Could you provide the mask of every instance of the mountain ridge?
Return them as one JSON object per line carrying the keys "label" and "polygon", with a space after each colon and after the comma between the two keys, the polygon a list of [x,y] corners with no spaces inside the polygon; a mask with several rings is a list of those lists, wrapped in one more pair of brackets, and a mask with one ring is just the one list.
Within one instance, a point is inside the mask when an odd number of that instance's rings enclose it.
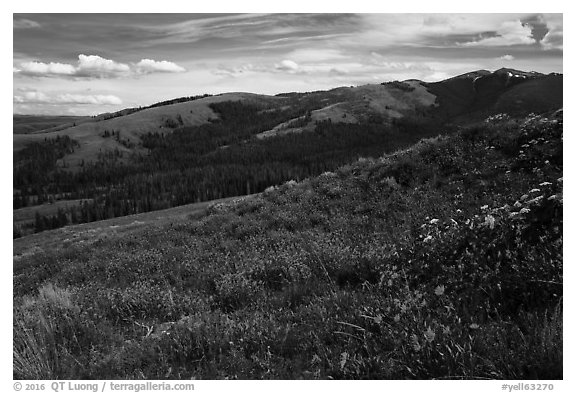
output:
{"label": "mountain ridge", "polygon": [[[382,121],[390,123],[396,118],[420,116],[424,113],[437,116],[439,122],[447,122],[455,118],[462,123],[462,115],[467,116],[474,112],[481,112],[481,118],[496,110],[491,107],[504,92],[527,81],[545,78],[544,74],[502,68],[492,72],[481,69],[436,82],[427,82],[411,79],[400,82],[389,82],[351,87],[340,87],[329,90],[304,93],[290,93],[292,98],[282,94],[273,96],[243,92],[227,93],[210,96],[201,96],[192,100],[159,106],[155,104],[144,108],[129,108],[110,114],[99,115],[98,121],[90,121],[63,129],[37,130],[34,134],[14,135],[14,150],[18,151],[31,142],[40,141],[47,137],[66,136],[79,140],[79,146],[74,153],[67,156],[67,167],[77,167],[82,162],[97,160],[98,154],[116,149],[122,152],[140,151],[137,146],[141,143],[141,136],[148,132],[171,132],[175,127],[203,125],[218,118],[209,107],[210,103],[236,100],[259,103],[267,107],[279,107],[282,100],[305,99],[314,95],[325,102],[324,109],[337,104],[339,109],[335,115],[329,112],[311,118],[307,130],[314,129],[314,121],[327,120],[349,123],[352,119],[380,117]],[[119,131],[127,143],[111,140],[103,140],[102,135],[106,132]],[[497,105],[499,110],[506,110],[508,101]],[[509,92],[507,96],[523,96],[521,88],[517,93]],[[518,113],[521,102],[511,106]],[[548,75],[552,78],[562,78],[561,75]],[[556,95],[556,102],[561,95],[560,90]],[[530,100],[524,97],[519,101]],[[435,96],[430,103],[430,96]],[[547,110],[555,108],[551,105]]]}

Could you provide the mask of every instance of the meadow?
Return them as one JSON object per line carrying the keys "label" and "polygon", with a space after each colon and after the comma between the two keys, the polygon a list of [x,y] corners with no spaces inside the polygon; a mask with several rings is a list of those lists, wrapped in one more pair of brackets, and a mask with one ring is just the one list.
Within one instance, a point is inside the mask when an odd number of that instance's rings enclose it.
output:
{"label": "meadow", "polygon": [[547,117],[532,115],[518,120],[502,115],[489,117],[483,124],[462,128],[459,132],[422,141],[408,149],[358,161],[318,176],[267,188],[261,195],[213,204],[201,215],[83,244],[72,241],[60,249],[40,248],[14,260],[13,373],[19,379],[562,379],[563,160],[561,111]]}

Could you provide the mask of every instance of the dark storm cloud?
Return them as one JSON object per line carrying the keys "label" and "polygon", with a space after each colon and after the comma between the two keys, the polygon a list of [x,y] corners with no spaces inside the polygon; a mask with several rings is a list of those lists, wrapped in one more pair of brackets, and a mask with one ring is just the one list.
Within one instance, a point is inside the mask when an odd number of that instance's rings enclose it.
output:
{"label": "dark storm cloud", "polygon": [[532,36],[538,43],[545,37],[549,30],[542,16],[543,15],[533,15],[528,17],[521,20],[521,22],[525,24],[530,26],[532,30]]}

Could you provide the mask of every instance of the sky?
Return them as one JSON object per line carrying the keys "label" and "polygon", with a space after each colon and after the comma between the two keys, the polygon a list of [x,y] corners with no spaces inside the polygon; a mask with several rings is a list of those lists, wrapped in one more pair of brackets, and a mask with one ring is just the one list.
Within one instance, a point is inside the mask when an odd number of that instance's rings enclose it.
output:
{"label": "sky", "polygon": [[13,18],[13,112],[20,114],[89,115],[152,104],[159,101],[185,96],[240,91],[267,94],[296,91],[301,92],[396,80],[414,79],[437,81],[478,69],[496,70],[503,67],[547,73],[563,71],[563,14],[395,14],[374,13],[270,14],[14,14]]}

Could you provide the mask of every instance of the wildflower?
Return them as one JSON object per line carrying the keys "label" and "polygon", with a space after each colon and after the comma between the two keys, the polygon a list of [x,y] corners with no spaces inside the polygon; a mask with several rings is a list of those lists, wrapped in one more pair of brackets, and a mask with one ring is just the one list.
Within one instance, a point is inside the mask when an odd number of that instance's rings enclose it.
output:
{"label": "wildflower", "polygon": [[546,199],[548,200],[553,200],[557,199],[557,195],[551,195],[551,196]]}
{"label": "wildflower", "polygon": [[424,242],[428,242],[432,240],[432,236],[430,235],[429,235],[422,241]]}
{"label": "wildflower", "polygon": [[435,224],[439,222],[439,219],[433,218],[435,219],[430,220],[429,224],[430,223],[431,224]]}
{"label": "wildflower", "polygon": [[541,190],[537,188],[535,188],[531,190],[528,192],[533,193],[540,192]]}
{"label": "wildflower", "polygon": [[488,209],[488,205],[484,205],[479,209],[484,210]]}
{"label": "wildflower", "polygon": [[530,212],[530,209],[525,207],[526,208],[522,208],[519,213],[521,214],[525,214]]}
{"label": "wildflower", "polygon": [[348,360],[349,354],[346,352],[344,352],[341,354],[340,367],[342,370],[346,364],[347,360]]}
{"label": "wildflower", "polygon": [[528,201],[527,203],[530,204],[536,203],[537,202],[542,199],[543,199],[543,196],[541,195],[537,197]]}
{"label": "wildflower", "polygon": [[546,181],[544,182],[539,184],[539,186],[545,186],[552,185],[552,183]]}
{"label": "wildflower", "polygon": [[430,341],[430,343],[434,341],[436,335],[434,331],[430,328],[432,327],[428,327],[428,329],[424,332],[424,336],[429,343]]}
{"label": "wildflower", "polygon": [[494,229],[495,222],[495,218],[491,215],[487,215],[485,219],[485,224],[489,226],[491,228],[489,229]]}
{"label": "wildflower", "polygon": [[444,294],[445,290],[445,286],[444,285],[440,285],[436,287],[434,293],[438,296],[440,296]]}
{"label": "wildflower", "polygon": [[475,330],[479,328],[479,325],[477,323],[473,323],[469,325],[470,329],[471,329]]}
{"label": "wildflower", "polygon": [[417,336],[413,334],[411,337],[413,349],[417,352],[419,352],[421,349],[421,345],[419,344]]}

